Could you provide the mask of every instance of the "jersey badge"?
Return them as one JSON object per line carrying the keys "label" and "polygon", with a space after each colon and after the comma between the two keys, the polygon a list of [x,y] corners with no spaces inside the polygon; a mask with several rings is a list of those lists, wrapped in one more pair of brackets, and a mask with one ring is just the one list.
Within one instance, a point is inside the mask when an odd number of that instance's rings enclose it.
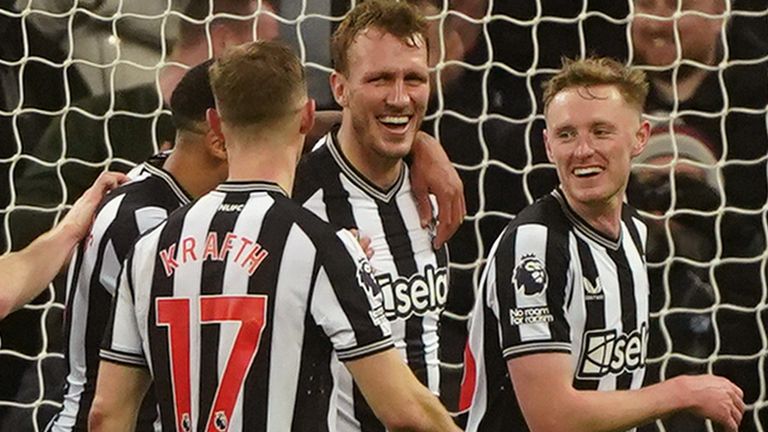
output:
{"label": "jersey badge", "polygon": [[583,286],[585,293],[585,300],[601,300],[604,298],[603,289],[598,276],[593,284],[587,277],[583,277]]}
{"label": "jersey badge", "polygon": [[513,273],[513,284],[518,291],[523,291],[524,295],[529,296],[535,296],[541,294],[546,290],[548,282],[548,276],[544,265],[542,261],[532,254],[528,254],[523,256]]}
{"label": "jersey badge", "polygon": [[373,323],[381,326],[382,320],[386,320],[381,289],[376,281],[372,268],[367,259],[361,259],[358,261],[357,276],[357,280],[358,284],[366,294],[371,309],[369,313]]}
{"label": "jersey badge", "polygon": [[228,427],[228,423],[226,415],[223,411],[218,411],[215,416],[214,423],[216,430],[221,431],[225,431]]}

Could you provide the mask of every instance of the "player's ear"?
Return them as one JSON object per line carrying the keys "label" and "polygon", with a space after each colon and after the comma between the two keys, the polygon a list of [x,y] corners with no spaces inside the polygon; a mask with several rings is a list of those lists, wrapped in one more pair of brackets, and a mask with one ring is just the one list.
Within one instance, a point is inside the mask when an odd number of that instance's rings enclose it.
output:
{"label": "player's ear", "polygon": [[633,158],[634,157],[642,153],[647,143],[650,136],[651,127],[649,121],[643,120],[641,123],[640,127],[636,133],[631,154]]}
{"label": "player's ear", "polygon": [[347,108],[348,103],[347,99],[346,90],[346,77],[342,74],[334,70],[330,76],[330,83],[334,98],[338,105],[339,105],[343,108]]}
{"label": "player's ear", "polygon": [[300,132],[304,135],[308,134],[312,129],[314,125],[315,119],[315,100],[309,97],[307,101],[301,110],[301,121]]}
{"label": "player's ear", "polygon": [[227,152],[224,139],[215,133],[212,128],[209,128],[206,134],[206,142],[208,150],[214,157],[220,160],[227,161]]}
{"label": "player's ear", "polygon": [[206,112],[206,119],[211,130],[216,136],[216,137],[222,141],[224,141],[224,137],[222,133],[221,126],[221,119],[216,109],[212,108],[208,108]]}

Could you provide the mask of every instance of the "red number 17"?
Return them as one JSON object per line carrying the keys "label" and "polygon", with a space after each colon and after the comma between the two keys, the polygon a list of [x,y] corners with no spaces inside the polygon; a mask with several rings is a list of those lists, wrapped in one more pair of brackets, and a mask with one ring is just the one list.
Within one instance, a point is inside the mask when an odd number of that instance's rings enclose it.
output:
{"label": "red number 17", "polygon": [[[239,328],[217,390],[211,410],[207,417],[206,431],[224,431],[228,429],[229,421],[245,376],[256,354],[266,319],[267,295],[245,295],[235,296],[217,295],[199,297],[199,324],[221,322],[239,322]],[[188,432],[192,429],[190,375],[190,298],[158,298],[156,302],[157,318],[157,326],[168,326],[173,394],[177,432]]]}

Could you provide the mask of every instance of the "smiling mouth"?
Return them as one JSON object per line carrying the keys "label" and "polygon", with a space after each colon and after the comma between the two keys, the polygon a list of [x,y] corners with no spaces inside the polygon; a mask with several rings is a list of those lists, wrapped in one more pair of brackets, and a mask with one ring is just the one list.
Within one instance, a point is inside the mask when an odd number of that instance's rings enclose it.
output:
{"label": "smiling mouth", "polygon": [[401,132],[405,130],[411,121],[412,115],[385,115],[377,117],[378,122],[385,127],[390,130]]}
{"label": "smiling mouth", "polygon": [[595,176],[603,172],[603,169],[599,167],[587,167],[585,168],[577,168],[573,170],[573,174],[577,177],[582,178],[586,178]]}

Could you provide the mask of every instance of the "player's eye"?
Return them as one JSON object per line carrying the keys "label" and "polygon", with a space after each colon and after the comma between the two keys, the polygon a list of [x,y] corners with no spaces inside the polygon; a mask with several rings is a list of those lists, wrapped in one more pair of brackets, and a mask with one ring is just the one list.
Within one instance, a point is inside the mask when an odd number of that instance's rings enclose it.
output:
{"label": "player's eye", "polygon": [[594,130],[594,135],[599,138],[606,137],[610,136],[612,134],[612,130],[605,128],[599,128]]}
{"label": "player's eye", "polygon": [[427,81],[427,77],[423,75],[417,74],[410,74],[405,77],[406,82],[411,85],[416,85],[425,84]]}

